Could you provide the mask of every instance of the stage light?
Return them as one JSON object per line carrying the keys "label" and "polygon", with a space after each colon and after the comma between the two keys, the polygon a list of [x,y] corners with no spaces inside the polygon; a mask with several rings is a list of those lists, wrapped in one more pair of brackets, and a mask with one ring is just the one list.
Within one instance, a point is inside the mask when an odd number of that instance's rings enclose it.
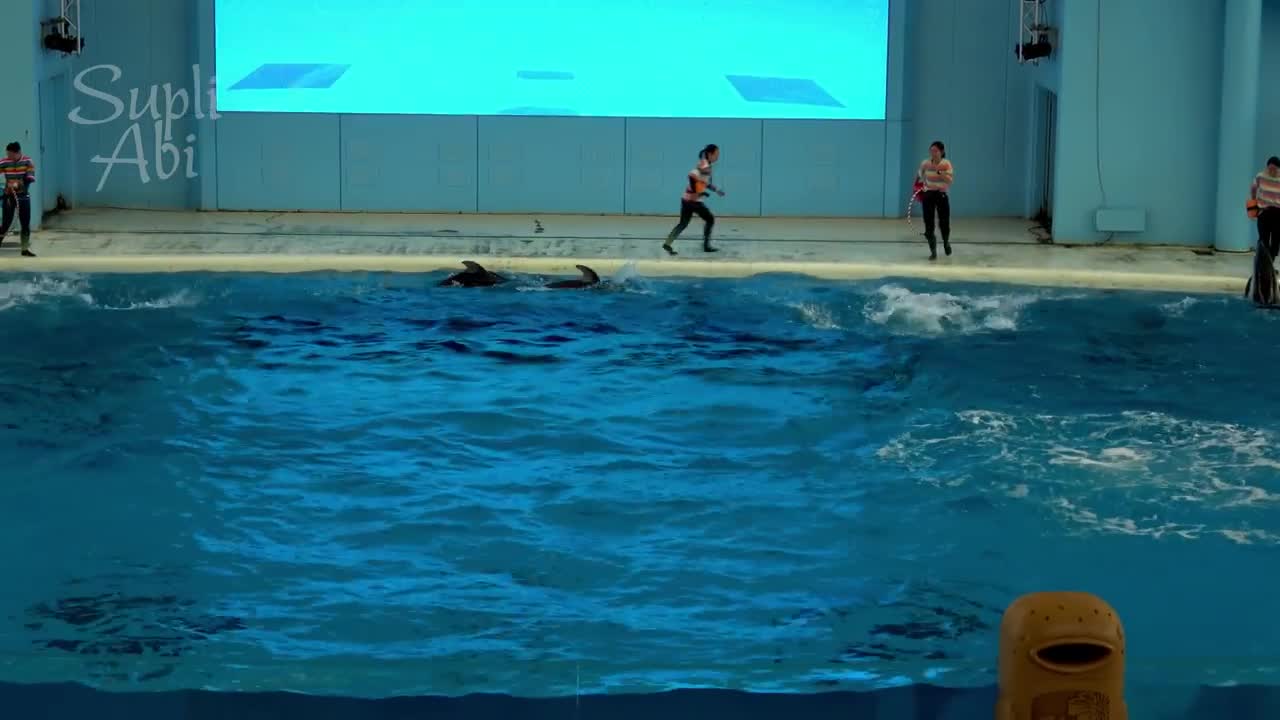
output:
{"label": "stage light", "polygon": [[1029,62],[1049,57],[1051,55],[1053,48],[1047,34],[1042,34],[1037,37],[1036,42],[1022,43],[1015,46],[1015,56],[1021,62]]}
{"label": "stage light", "polygon": [[55,31],[45,36],[43,40],[43,44],[46,49],[67,54],[75,54],[83,50],[85,43],[84,39],[63,35]]}
{"label": "stage light", "polygon": [[41,22],[43,33],[42,44],[47,50],[69,54],[79,54],[85,46],[85,42],[81,34],[79,21],[80,13],[79,0],[62,0],[62,15]]}

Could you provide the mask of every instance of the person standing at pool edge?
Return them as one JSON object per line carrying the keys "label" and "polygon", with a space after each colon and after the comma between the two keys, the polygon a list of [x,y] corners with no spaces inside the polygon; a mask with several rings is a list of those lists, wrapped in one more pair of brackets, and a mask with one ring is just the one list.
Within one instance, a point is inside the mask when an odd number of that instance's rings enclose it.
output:
{"label": "person standing at pool edge", "polygon": [[950,206],[948,193],[954,178],[954,170],[950,160],[946,159],[945,145],[940,141],[935,141],[929,147],[930,156],[920,164],[917,176],[925,187],[921,197],[926,237],[930,248],[930,260],[936,260],[935,211],[937,216],[937,224],[942,236],[945,255],[951,256],[952,250],[949,242],[950,230]]}
{"label": "person standing at pool edge", "polygon": [[1250,192],[1250,197],[1256,201],[1259,211],[1256,218],[1258,235],[1258,248],[1267,250],[1273,262],[1280,253],[1280,157],[1273,156],[1268,159],[1266,168],[1255,176]]}
{"label": "person standing at pool edge", "polygon": [[35,181],[35,167],[30,158],[22,154],[20,144],[16,142],[12,142],[7,145],[5,158],[0,161],[0,175],[3,179],[3,212],[0,224],[0,243],[2,243],[14,220],[16,214],[21,226],[20,235],[21,254],[26,257],[36,257],[29,249],[31,216],[29,188]]}
{"label": "person standing at pool edge", "polygon": [[716,252],[718,248],[714,248],[710,245],[712,229],[716,220],[701,198],[709,196],[708,190],[722,197],[726,194],[712,183],[712,164],[719,159],[719,150],[716,144],[708,144],[700,151],[697,165],[688,174],[686,188],[682,197],[679,223],[671,230],[662,247],[670,256],[679,254],[672,248],[672,243],[688,226],[694,214],[698,215],[704,222],[704,252]]}

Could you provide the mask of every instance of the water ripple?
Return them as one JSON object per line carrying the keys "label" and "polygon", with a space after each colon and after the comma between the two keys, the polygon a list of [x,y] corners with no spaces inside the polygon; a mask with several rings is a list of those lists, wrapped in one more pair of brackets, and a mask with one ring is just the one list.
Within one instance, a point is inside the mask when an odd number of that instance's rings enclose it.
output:
{"label": "water ripple", "polygon": [[1187,658],[1188,683],[1233,672],[1274,649],[1249,629],[1269,620],[1245,601],[1208,638],[1168,640],[1167,624],[1228,596],[1274,596],[1280,581],[1259,572],[1280,553],[1278,388],[1238,358],[1270,356],[1274,329],[1257,313],[1218,299],[894,283],[832,284],[782,276],[744,281],[651,281],[626,274],[598,293],[519,292],[541,283],[479,291],[434,288],[435,278],[378,275],[117,277],[41,276],[0,282],[0,333],[18,339],[0,359],[0,442],[10,469],[0,491],[0,543],[42,551],[6,557],[7,576],[24,579],[6,598],[0,653],[25,661],[0,665],[6,681],[76,680],[114,687],[284,689],[364,695],[502,692],[526,695],[657,690],[700,684],[778,690],[880,687],[921,679],[958,685],[989,684],[999,610],[1020,591],[1083,586],[1106,595],[1125,613],[1131,642],[1149,657]]}

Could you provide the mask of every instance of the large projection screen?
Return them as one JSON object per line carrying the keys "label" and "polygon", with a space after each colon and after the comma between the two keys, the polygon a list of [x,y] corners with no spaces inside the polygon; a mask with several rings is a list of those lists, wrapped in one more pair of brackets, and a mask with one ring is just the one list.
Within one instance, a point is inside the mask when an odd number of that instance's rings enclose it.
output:
{"label": "large projection screen", "polygon": [[251,112],[622,117],[882,120],[885,116],[889,0],[393,0],[216,0],[216,68],[219,111]]}

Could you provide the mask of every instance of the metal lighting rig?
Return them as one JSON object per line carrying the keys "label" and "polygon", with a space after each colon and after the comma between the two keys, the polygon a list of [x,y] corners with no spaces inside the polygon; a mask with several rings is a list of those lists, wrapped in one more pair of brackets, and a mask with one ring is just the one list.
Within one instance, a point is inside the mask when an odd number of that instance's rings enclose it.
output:
{"label": "metal lighting rig", "polygon": [[42,44],[47,49],[65,54],[80,55],[84,47],[84,41],[81,31],[81,0],[61,0],[60,16],[42,21]]}
{"label": "metal lighting rig", "polygon": [[1020,0],[1019,35],[1014,49],[1016,58],[1020,64],[1030,63],[1038,65],[1040,60],[1048,58],[1052,54],[1054,29],[1048,25],[1049,12],[1046,6],[1050,0]]}

